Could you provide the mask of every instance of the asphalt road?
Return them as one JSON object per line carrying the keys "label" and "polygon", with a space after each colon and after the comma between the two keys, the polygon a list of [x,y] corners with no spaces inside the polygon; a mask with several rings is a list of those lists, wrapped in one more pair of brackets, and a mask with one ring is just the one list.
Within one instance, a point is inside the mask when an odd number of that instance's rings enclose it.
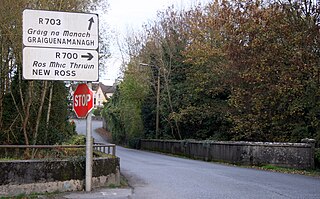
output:
{"label": "asphalt road", "polygon": [[[92,123],[92,137],[93,137],[95,142],[105,142],[105,141],[101,136],[96,133],[95,134],[95,129],[100,128],[103,126],[102,121],[97,121],[93,120]],[[74,121],[76,125],[76,129],[77,133],[82,135],[86,135],[86,120],[84,119],[75,119],[72,121]]]}
{"label": "asphalt road", "polygon": [[[316,178],[299,175],[278,173],[238,167],[181,158],[174,157],[148,152],[117,147],[117,156],[119,156],[121,161],[121,172],[128,180],[133,189],[130,195],[122,198],[149,199],[212,199],[216,198],[223,199],[239,198],[248,199],[252,198],[266,199],[273,198],[278,199],[285,198],[320,199],[320,179]],[[76,121],[78,132],[86,125],[81,121]],[[101,122],[93,121],[93,128],[99,128],[102,124]],[[101,137],[93,132],[93,137],[100,141],[104,141]],[[118,198],[115,193],[114,198]],[[104,197],[108,199],[113,197]]]}

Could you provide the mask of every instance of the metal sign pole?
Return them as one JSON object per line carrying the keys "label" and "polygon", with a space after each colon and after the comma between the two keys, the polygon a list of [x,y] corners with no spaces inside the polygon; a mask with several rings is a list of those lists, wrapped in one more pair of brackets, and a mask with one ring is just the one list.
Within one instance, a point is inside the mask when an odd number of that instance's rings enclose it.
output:
{"label": "metal sign pole", "polygon": [[[92,188],[92,168],[93,152],[92,133],[91,131],[92,127],[92,115],[91,110],[88,114],[86,121],[86,165],[85,184],[85,188],[87,192],[90,192]],[[92,88],[92,83],[88,81],[87,85],[91,90]],[[91,100],[93,100],[92,98]]]}

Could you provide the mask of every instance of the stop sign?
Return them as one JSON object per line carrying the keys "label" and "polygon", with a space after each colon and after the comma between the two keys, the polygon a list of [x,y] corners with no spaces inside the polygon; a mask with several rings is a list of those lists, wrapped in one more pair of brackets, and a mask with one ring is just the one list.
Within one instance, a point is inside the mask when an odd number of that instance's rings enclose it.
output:
{"label": "stop sign", "polygon": [[85,118],[89,112],[93,109],[93,93],[91,89],[90,90],[86,84],[79,84],[76,89],[73,95],[73,108],[78,118]]}

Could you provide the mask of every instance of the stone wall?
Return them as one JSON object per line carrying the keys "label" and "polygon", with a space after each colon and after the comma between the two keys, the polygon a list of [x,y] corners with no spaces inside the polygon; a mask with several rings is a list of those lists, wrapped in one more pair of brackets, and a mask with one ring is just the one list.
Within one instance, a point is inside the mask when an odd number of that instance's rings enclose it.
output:
{"label": "stone wall", "polygon": [[272,165],[292,168],[305,169],[314,168],[314,144],[308,143],[282,143],[260,142],[239,142],[225,141],[221,142],[215,141],[185,141],[163,140],[141,140],[141,149],[150,150],[186,156],[191,158],[200,159],[207,161],[215,161],[246,165]]}
{"label": "stone wall", "polygon": [[[84,189],[85,169],[85,159],[63,160],[30,160],[8,161],[0,161],[0,196],[15,195],[23,193],[27,194],[34,193],[38,193],[53,192],[57,191],[61,192],[72,191],[79,191]],[[112,184],[116,185],[120,185],[120,167],[119,158],[94,158],[93,163],[93,174],[92,172],[93,179],[92,186],[95,187],[107,186]]]}

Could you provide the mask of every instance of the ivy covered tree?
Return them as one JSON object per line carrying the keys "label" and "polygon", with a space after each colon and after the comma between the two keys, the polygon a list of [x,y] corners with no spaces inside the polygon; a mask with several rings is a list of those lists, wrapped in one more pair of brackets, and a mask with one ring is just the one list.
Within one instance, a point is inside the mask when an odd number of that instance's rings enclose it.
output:
{"label": "ivy covered tree", "polygon": [[143,78],[136,72],[136,68],[131,67],[129,63],[129,67],[126,72],[124,78],[124,82],[118,86],[116,91],[109,101],[106,103],[105,108],[103,114],[107,121],[108,128],[112,133],[113,140],[118,143],[127,144],[131,144],[130,142],[136,138],[142,138],[144,130],[142,118],[141,113],[143,100],[147,93],[147,88]]}

